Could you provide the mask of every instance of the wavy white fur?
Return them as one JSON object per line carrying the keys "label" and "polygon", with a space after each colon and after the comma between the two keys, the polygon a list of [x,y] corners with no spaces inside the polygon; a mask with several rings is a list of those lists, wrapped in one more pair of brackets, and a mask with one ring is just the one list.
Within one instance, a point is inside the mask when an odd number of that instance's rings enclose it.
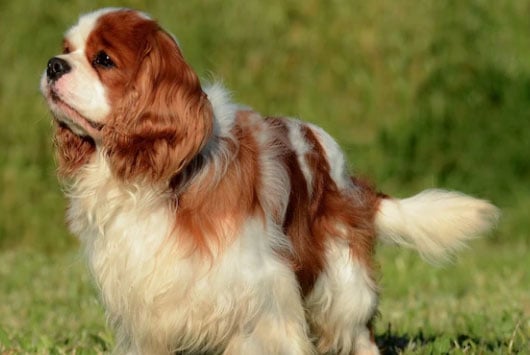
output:
{"label": "wavy white fur", "polygon": [[470,239],[480,236],[489,231],[497,222],[500,212],[497,208],[487,201],[468,196],[462,193],[437,189],[430,189],[405,199],[394,199],[390,198],[382,200],[375,221],[378,237],[383,241],[388,242],[415,249],[427,260],[433,262],[446,260],[452,254],[465,246]]}

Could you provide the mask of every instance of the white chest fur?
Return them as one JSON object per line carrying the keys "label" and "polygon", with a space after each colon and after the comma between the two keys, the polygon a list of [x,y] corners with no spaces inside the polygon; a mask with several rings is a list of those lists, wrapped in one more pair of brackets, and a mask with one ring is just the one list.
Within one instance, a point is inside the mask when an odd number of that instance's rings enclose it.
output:
{"label": "white chest fur", "polygon": [[163,193],[135,186],[125,186],[113,181],[104,158],[101,154],[84,171],[84,176],[73,185],[69,194],[71,201],[68,217],[72,231],[80,238],[87,256],[89,267],[96,281],[111,324],[117,331],[118,345],[121,349],[140,348],[135,342],[148,337],[152,352],[165,352],[168,348],[197,349],[204,347],[224,347],[229,338],[246,327],[252,329],[257,319],[270,310],[268,295],[275,289],[280,298],[293,303],[292,309],[303,317],[295,279],[292,272],[277,256],[272,247],[283,237],[273,224],[265,226],[261,219],[248,220],[242,227],[237,238],[219,255],[208,259],[180,245],[187,236],[175,235],[174,214]]}

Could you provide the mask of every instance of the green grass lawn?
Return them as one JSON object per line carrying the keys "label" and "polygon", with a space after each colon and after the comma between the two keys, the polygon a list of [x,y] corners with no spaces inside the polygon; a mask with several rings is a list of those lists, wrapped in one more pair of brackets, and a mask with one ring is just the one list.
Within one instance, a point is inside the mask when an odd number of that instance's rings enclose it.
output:
{"label": "green grass lawn", "polygon": [[[441,268],[430,267],[411,252],[383,247],[379,251],[382,290],[381,315],[377,321],[377,338],[386,353],[416,353],[435,354],[458,353],[481,354],[530,353],[530,183],[530,0],[427,0],[321,1],[274,0],[259,2],[240,0],[168,1],[157,0],[117,0],[112,5],[139,8],[151,14],[179,38],[185,56],[205,81],[220,77],[233,92],[236,100],[267,114],[297,116],[327,129],[344,147],[353,169],[376,182],[383,192],[402,197],[432,186],[459,190],[491,200],[504,211],[498,230],[488,238],[474,243],[451,264]],[[47,60],[60,50],[62,33],[76,21],[78,14],[109,4],[102,0],[4,0],[0,2],[0,354],[69,354],[109,352],[113,341],[73,237],[68,234],[64,222],[65,202],[55,176],[50,116],[37,88]]]}
{"label": "green grass lawn", "polygon": [[[480,354],[516,354],[530,352],[530,294],[527,289],[530,284],[530,267],[529,248],[526,244],[498,245],[485,241],[477,241],[472,248],[465,251],[453,264],[434,268],[427,265],[414,253],[389,247],[380,247],[379,261],[381,265],[381,314],[376,323],[377,339],[384,353],[390,354],[402,351],[408,354],[436,354],[457,353]],[[3,251],[0,255],[0,293],[2,300],[0,307],[0,354],[37,353],[41,354],[86,353],[108,352],[112,347],[112,335],[105,325],[104,315],[78,252],[71,252],[48,256],[30,251]]]}

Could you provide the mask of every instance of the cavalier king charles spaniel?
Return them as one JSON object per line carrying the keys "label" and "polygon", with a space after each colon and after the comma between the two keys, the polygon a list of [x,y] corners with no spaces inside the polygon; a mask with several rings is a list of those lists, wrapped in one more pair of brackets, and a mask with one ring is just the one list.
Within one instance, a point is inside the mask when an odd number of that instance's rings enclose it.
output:
{"label": "cavalier king charles spaniel", "polygon": [[67,218],[71,231],[78,236],[107,313],[109,323],[116,333],[117,352],[131,354],[169,354],[174,352],[244,354],[378,354],[372,327],[377,310],[378,294],[374,249],[378,239],[413,248],[429,260],[442,259],[463,245],[465,241],[488,231],[495,223],[499,211],[488,202],[454,192],[432,189],[403,200],[377,193],[371,185],[349,173],[340,147],[324,130],[312,124],[285,117],[264,117],[247,107],[233,103],[228,92],[219,84],[202,86],[197,75],[184,59],[176,39],[144,13],[126,9],[109,8],[86,14],[65,34],[62,53],[49,60],[40,85],[54,118],[58,173],[69,199]]}

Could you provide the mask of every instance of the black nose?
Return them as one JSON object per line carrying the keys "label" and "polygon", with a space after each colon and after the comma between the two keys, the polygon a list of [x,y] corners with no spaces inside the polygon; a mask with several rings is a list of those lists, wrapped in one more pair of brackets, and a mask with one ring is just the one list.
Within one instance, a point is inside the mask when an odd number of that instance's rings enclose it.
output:
{"label": "black nose", "polygon": [[49,80],[57,80],[63,75],[69,72],[71,69],[70,65],[65,60],[60,58],[55,57],[50,59],[47,65],[47,71],[46,69],[47,76]]}

